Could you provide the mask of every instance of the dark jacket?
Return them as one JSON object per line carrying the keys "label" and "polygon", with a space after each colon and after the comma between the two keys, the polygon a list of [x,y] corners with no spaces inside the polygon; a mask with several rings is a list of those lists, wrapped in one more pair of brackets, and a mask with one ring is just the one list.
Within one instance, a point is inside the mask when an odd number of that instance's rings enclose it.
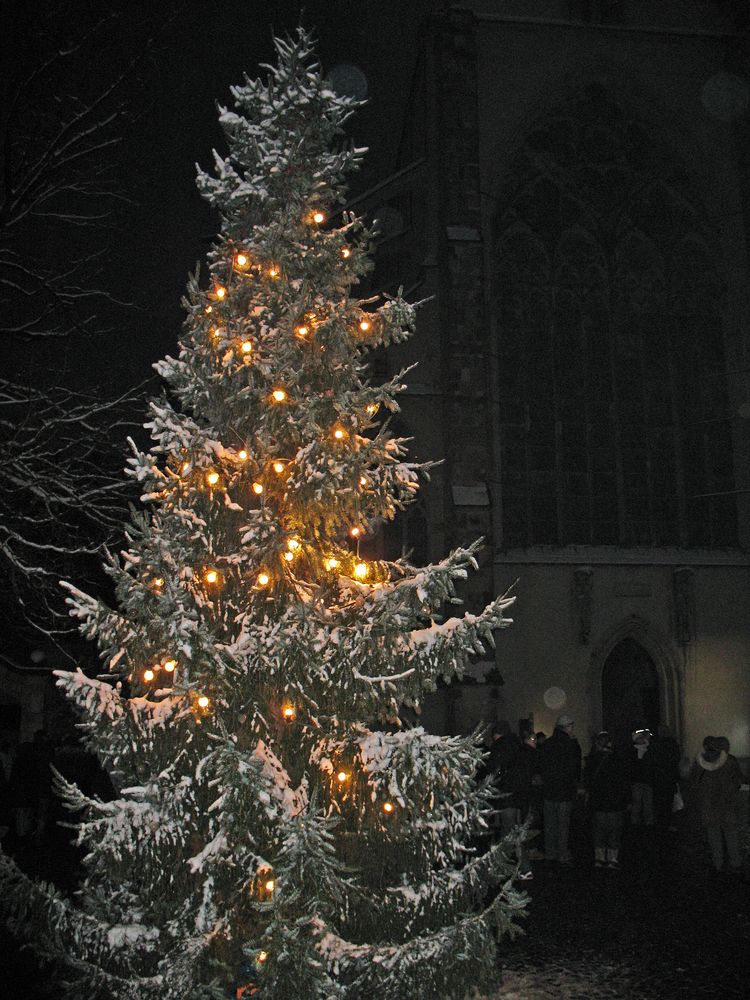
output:
{"label": "dark jacket", "polygon": [[589,797],[589,805],[594,812],[617,812],[625,809],[630,799],[630,790],[625,766],[621,756],[611,750],[594,750],[586,759],[583,777],[584,784]]}
{"label": "dark jacket", "polygon": [[692,787],[695,793],[701,820],[703,826],[736,825],[739,793],[742,782],[742,774],[736,758],[722,750],[716,761],[707,761],[702,753],[698,756],[691,769],[690,776]]}
{"label": "dark jacket", "polygon": [[629,778],[631,783],[640,783],[649,785],[653,788],[655,781],[655,773],[656,755],[653,744],[650,742],[643,755],[639,757],[635,745],[631,746],[629,762]]}
{"label": "dark jacket", "polygon": [[543,796],[545,800],[556,801],[570,801],[575,798],[577,785],[581,775],[581,751],[578,742],[562,729],[556,728],[552,736],[546,740],[538,752],[540,756],[540,770],[543,782]]}

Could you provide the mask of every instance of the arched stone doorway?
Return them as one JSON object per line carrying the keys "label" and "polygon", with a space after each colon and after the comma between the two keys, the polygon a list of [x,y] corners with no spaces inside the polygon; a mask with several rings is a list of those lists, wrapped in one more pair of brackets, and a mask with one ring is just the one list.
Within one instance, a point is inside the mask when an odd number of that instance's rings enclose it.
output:
{"label": "arched stone doorway", "polygon": [[623,745],[629,743],[630,735],[634,728],[645,726],[656,732],[662,719],[660,711],[661,697],[658,672],[651,657],[644,647],[631,637],[626,637],[614,646],[605,660],[602,671],[602,715],[603,727],[611,733],[616,743]]}

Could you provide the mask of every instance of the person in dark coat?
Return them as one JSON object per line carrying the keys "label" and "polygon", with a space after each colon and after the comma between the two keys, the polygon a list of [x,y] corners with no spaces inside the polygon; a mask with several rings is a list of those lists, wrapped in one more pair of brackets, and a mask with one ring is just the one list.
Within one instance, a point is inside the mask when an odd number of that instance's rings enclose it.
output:
{"label": "person in dark coat", "polygon": [[604,731],[596,736],[593,749],[586,759],[583,778],[588,803],[593,815],[593,832],[595,859],[595,867],[619,868],[619,854],[621,843],[624,814],[630,797],[629,783],[623,760],[614,750],[610,734]]}
{"label": "person in dark coat", "polygon": [[564,866],[570,866],[572,859],[569,847],[570,822],[578,785],[581,775],[581,752],[579,744],[573,735],[574,721],[569,715],[562,715],[557,720],[554,732],[539,751],[542,782],[544,821],[545,855],[548,861],[557,861]]}
{"label": "person in dark coat", "polygon": [[660,834],[665,834],[671,827],[674,796],[679,784],[679,766],[681,754],[680,746],[666,725],[659,725],[657,739],[651,741],[651,751],[653,755],[653,799],[655,824]]}
{"label": "person in dark coat", "polygon": [[722,870],[724,859],[724,843],[730,872],[737,874],[741,872],[742,860],[739,846],[738,813],[739,794],[742,782],[742,774],[737,761],[723,746],[728,746],[727,738],[707,736],[703,742],[703,749],[691,767],[690,778],[691,786],[694,791],[702,825],[705,831],[714,869],[718,872]]}
{"label": "person in dark coat", "polygon": [[654,804],[655,756],[651,742],[652,732],[646,728],[638,728],[632,734],[632,747],[630,757],[631,825],[652,828],[655,821]]}

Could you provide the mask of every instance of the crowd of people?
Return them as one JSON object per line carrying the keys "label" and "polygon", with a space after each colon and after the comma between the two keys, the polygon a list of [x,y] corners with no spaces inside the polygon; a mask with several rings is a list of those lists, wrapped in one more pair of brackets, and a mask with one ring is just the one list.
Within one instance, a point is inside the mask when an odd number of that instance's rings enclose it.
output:
{"label": "crowd of people", "polygon": [[609,732],[598,733],[585,760],[575,733],[575,721],[568,715],[559,716],[551,737],[522,725],[517,736],[506,721],[492,725],[492,741],[482,774],[490,784],[493,800],[492,837],[505,838],[518,852],[518,877],[522,882],[534,878],[534,861],[569,868],[574,862],[571,846],[571,822],[574,814],[584,817],[595,868],[618,869],[622,864],[621,847],[627,837],[631,861],[637,865],[640,853],[669,842],[677,813],[685,807],[683,791],[700,818],[713,872],[741,875],[744,867],[740,839],[740,792],[744,776],[725,736],[707,736],[687,775],[680,777],[680,746],[665,727],[655,735],[644,725],[634,729],[628,746],[616,746]]}

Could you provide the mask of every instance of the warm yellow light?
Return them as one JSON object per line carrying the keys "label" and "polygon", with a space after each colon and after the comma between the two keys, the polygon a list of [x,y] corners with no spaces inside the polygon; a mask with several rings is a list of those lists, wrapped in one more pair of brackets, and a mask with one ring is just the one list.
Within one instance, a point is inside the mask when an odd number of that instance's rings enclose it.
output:
{"label": "warm yellow light", "polygon": [[333,570],[339,567],[340,563],[339,560],[333,557],[325,559],[324,565],[327,570]]}
{"label": "warm yellow light", "polygon": [[212,486],[216,485],[219,481],[220,476],[217,471],[212,471],[207,474],[206,479],[209,485]]}
{"label": "warm yellow light", "polygon": [[224,299],[227,293],[226,287],[222,286],[217,286],[214,293],[216,297],[220,300]]}
{"label": "warm yellow light", "polygon": [[270,879],[265,882],[265,888],[267,892],[272,893],[275,888],[275,881],[272,879]]}
{"label": "warm yellow light", "polygon": [[325,222],[326,216],[322,211],[318,210],[312,214],[312,220],[317,224],[321,224]]}
{"label": "warm yellow light", "polygon": [[260,495],[263,493],[264,489],[263,485],[257,481],[252,484],[252,490],[256,495]]}
{"label": "warm yellow light", "polygon": [[244,268],[248,265],[249,261],[248,257],[243,253],[239,253],[236,257],[236,263],[239,268]]}
{"label": "warm yellow light", "polygon": [[359,481],[360,486],[364,486],[363,487],[368,485],[368,481],[366,477],[362,476]]}
{"label": "warm yellow light", "polygon": [[206,314],[210,314],[214,311],[212,305],[207,305],[204,310]]}
{"label": "warm yellow light", "polygon": [[371,327],[370,321],[366,319],[362,319],[359,324],[359,327],[362,332],[365,333],[369,331]]}
{"label": "warm yellow light", "polygon": [[350,530],[349,533],[351,537],[356,538],[360,537],[361,533],[362,533],[361,528],[357,526],[353,526]]}
{"label": "warm yellow light", "polygon": [[244,340],[241,345],[241,350],[243,354],[248,354],[252,352],[253,348],[252,342],[248,340]]}
{"label": "warm yellow light", "polygon": [[337,773],[337,780],[341,783],[345,783],[349,778],[348,772],[342,770]]}
{"label": "warm yellow light", "polygon": [[280,273],[279,269],[276,265],[271,265],[268,270],[268,274],[270,278],[275,279],[279,277]]}
{"label": "warm yellow light", "polygon": [[176,668],[177,664],[174,659],[170,659],[164,662],[164,667],[165,671],[172,673]]}
{"label": "warm yellow light", "polygon": [[288,551],[284,553],[284,557],[286,561],[291,562],[294,558],[294,553],[290,551]]}
{"label": "warm yellow light", "polygon": [[257,956],[257,963],[265,963],[268,958],[268,953],[262,949]]}
{"label": "warm yellow light", "polygon": [[164,582],[163,578],[158,577],[160,578],[155,578],[153,581],[153,585],[156,589],[160,589],[164,586]]}
{"label": "warm yellow light", "polygon": [[354,573],[358,578],[363,579],[367,577],[369,571],[368,566],[364,563],[358,563],[354,568]]}
{"label": "warm yellow light", "polygon": [[344,259],[348,259],[349,258],[351,254],[351,250],[347,247],[343,247],[341,251],[341,254]]}
{"label": "warm yellow light", "polygon": [[282,402],[288,397],[284,389],[278,388],[273,390],[272,394],[272,398],[277,402]]}
{"label": "warm yellow light", "polygon": [[203,695],[197,699],[197,703],[200,708],[205,709],[209,706],[210,702],[209,698],[207,696]]}
{"label": "warm yellow light", "polygon": [[301,324],[296,327],[295,333],[298,337],[303,339],[308,336],[309,331],[309,327],[305,324]]}
{"label": "warm yellow light", "polygon": [[149,682],[153,681],[155,676],[153,669],[146,669],[143,674],[144,681]]}
{"label": "warm yellow light", "polygon": [[257,582],[260,587],[265,587],[269,584],[270,580],[270,576],[265,572],[260,572],[257,578]]}
{"label": "warm yellow light", "polygon": [[348,436],[345,428],[340,425],[336,425],[333,430],[333,435],[336,440],[340,441],[344,440]]}
{"label": "warm yellow light", "polygon": [[295,538],[290,538],[287,542],[287,546],[289,550],[294,551],[299,549],[301,544],[299,540]]}
{"label": "warm yellow light", "polygon": [[371,403],[366,407],[366,411],[369,416],[373,416],[377,411],[380,405],[376,403]]}
{"label": "warm yellow light", "polygon": [[243,449],[238,452],[238,457],[240,461],[246,461],[248,457],[248,452],[244,449]]}
{"label": "warm yellow light", "polygon": [[282,706],[282,715],[284,719],[288,721],[292,721],[296,717],[296,712],[295,707],[291,704],[288,703]]}
{"label": "warm yellow light", "polygon": [[205,582],[209,584],[215,584],[218,582],[219,576],[218,572],[214,569],[210,569],[205,573],[204,578]]}
{"label": "warm yellow light", "polygon": [[394,809],[394,805],[390,802],[386,801],[383,805],[383,811],[389,815]]}
{"label": "warm yellow light", "polygon": [[277,460],[273,464],[273,469],[277,474],[281,474],[285,471],[285,466],[283,462]]}

